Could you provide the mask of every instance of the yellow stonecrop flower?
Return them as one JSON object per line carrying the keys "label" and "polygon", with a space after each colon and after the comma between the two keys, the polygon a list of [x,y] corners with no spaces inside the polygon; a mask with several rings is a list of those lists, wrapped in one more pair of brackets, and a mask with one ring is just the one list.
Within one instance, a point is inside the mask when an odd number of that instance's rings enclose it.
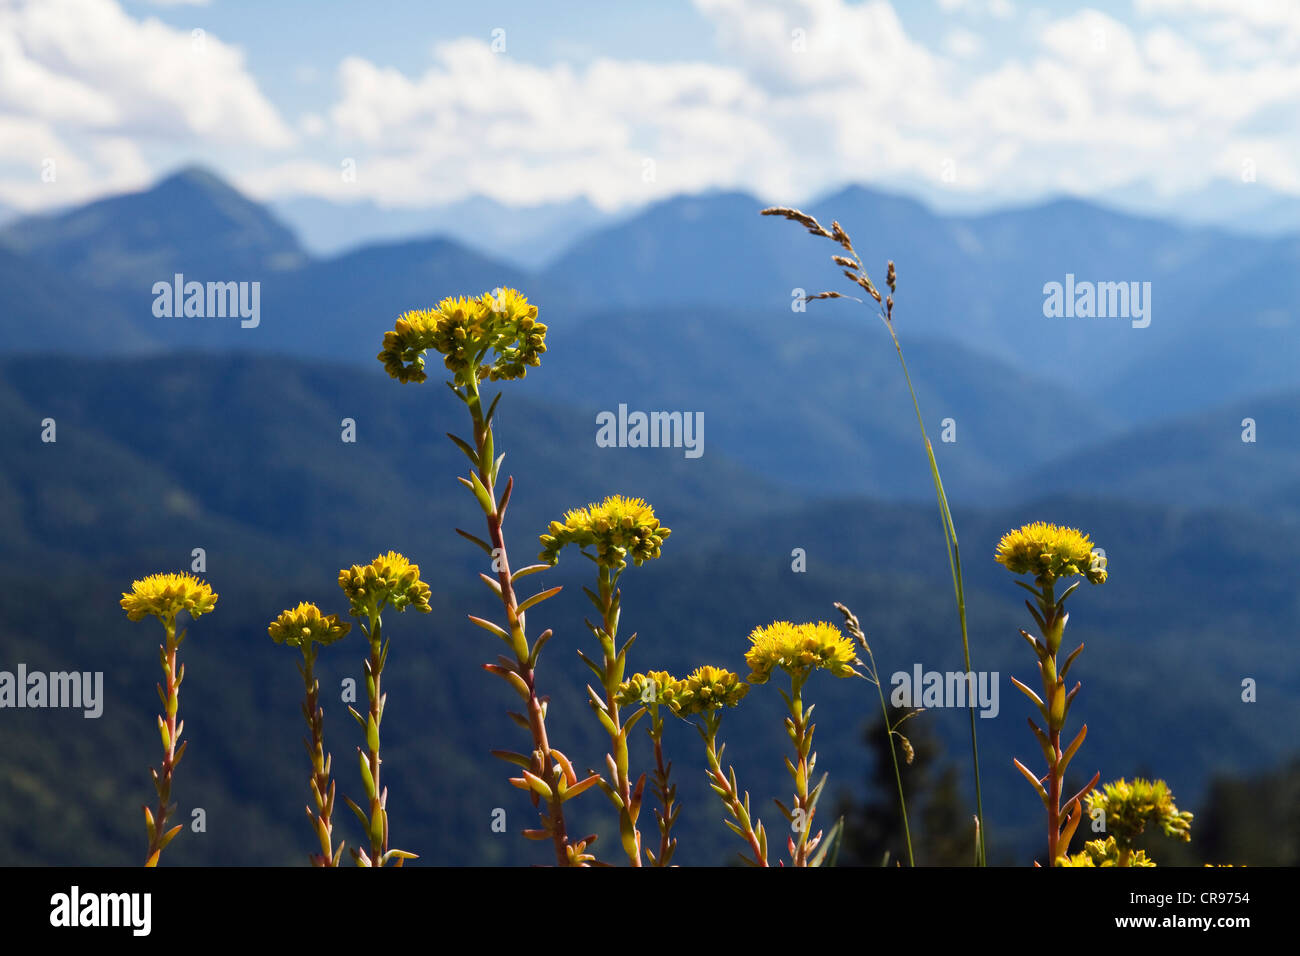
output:
{"label": "yellow stonecrop flower", "polygon": [[133,582],[131,593],[123,592],[120,604],[131,621],[138,621],[149,615],[153,615],[166,624],[174,623],[177,613],[187,610],[193,619],[211,611],[219,598],[207,583],[189,573],[157,573]]}
{"label": "yellow stonecrop flower", "polygon": [[1088,535],[1075,529],[1044,522],[1033,522],[1004,535],[997,546],[995,560],[1016,574],[1031,574],[1042,581],[1050,581],[1074,575],[1083,575],[1093,584],[1103,583],[1107,578],[1106,559],[1094,555],[1094,547]]}
{"label": "yellow stonecrop flower", "polygon": [[751,646],[746,655],[746,661],[752,672],[747,679],[752,684],[762,684],[768,680],[773,670],[779,667],[792,675],[805,675],[815,669],[826,669],[838,678],[857,674],[853,667],[857,660],[854,644],[832,624],[825,622],[795,624],[780,620],[768,626],[755,628],[749,636]]}
{"label": "yellow stonecrop flower", "polygon": [[603,502],[567,512],[563,522],[550,522],[549,533],[539,536],[543,549],[538,558],[551,565],[557,564],[560,549],[570,544],[595,547],[595,559],[603,567],[618,570],[625,568],[628,555],[637,566],[660,556],[663,541],[671,534],[671,530],[660,525],[652,507],[642,499],[616,495],[606,498]]}
{"label": "yellow stonecrop flower", "polygon": [[293,609],[284,611],[268,626],[268,633],[275,643],[304,648],[312,644],[329,645],[343,638],[351,629],[351,623],[341,621],[336,614],[324,615],[315,604],[303,602]]}
{"label": "yellow stonecrop flower", "polygon": [[663,671],[653,671],[643,674],[639,672],[620,684],[616,693],[616,701],[620,707],[660,705],[667,707],[675,713],[679,706],[682,695],[686,688],[686,683]]}
{"label": "yellow stonecrop flower", "polygon": [[1103,811],[1106,829],[1118,842],[1121,847],[1130,847],[1149,823],[1158,825],[1166,836],[1188,842],[1193,813],[1179,811],[1175,804],[1173,795],[1165,781],[1136,778],[1131,782],[1124,779],[1104,784],[1102,788],[1091,791],[1086,798],[1089,812]]}
{"label": "yellow stonecrop flower", "polygon": [[735,672],[705,664],[682,680],[674,713],[684,718],[699,714],[705,714],[727,707],[734,707],[744,698],[749,688]]}
{"label": "yellow stonecrop flower", "polygon": [[370,564],[341,570],[339,574],[339,584],[351,603],[352,613],[358,617],[368,613],[378,613],[387,608],[402,612],[408,605],[423,613],[432,611],[429,603],[430,587],[420,579],[420,567],[398,553],[391,551],[377,557]]}
{"label": "yellow stonecrop flower", "polygon": [[515,289],[501,289],[475,298],[447,297],[433,309],[408,311],[398,319],[393,330],[385,333],[382,352],[377,356],[391,376],[403,383],[427,381],[424,353],[430,348],[444,355],[444,363],[461,385],[473,379],[510,380],[524,377],[527,366],[540,366],[540,355],[546,351],[545,338],[548,327],[537,321],[538,309]]}
{"label": "yellow stonecrop flower", "polygon": [[1130,854],[1126,862],[1122,862],[1121,850],[1114,837],[1110,836],[1102,840],[1087,841],[1083,851],[1077,854],[1059,857],[1056,865],[1062,867],[1156,867],[1155,862],[1149,859],[1143,851],[1139,850]]}

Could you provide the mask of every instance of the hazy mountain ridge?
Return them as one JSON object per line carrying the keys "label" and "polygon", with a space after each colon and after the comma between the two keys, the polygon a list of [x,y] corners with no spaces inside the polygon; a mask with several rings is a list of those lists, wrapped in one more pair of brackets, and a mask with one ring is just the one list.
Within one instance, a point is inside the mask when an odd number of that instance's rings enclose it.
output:
{"label": "hazy mountain ridge", "polygon": [[[435,303],[441,296],[512,283],[526,288],[554,323],[626,309],[695,309],[702,319],[717,308],[791,317],[793,334],[819,335],[813,316],[792,311],[797,295],[827,288],[852,291],[828,259],[837,248],[783,221],[758,217],[762,202],[746,193],[726,192],[676,197],[590,231],[540,273],[464,248],[465,230],[452,231],[456,239],[412,239],[368,245],[328,259],[311,258],[284,223],[204,170],[187,169],[138,194],[114,197],[50,217],[23,218],[0,230],[0,242],[79,283],[102,289],[145,338],[175,345],[279,351],[345,361],[368,361],[371,351],[353,330],[386,327],[401,310]],[[1296,330],[1293,304],[1300,293],[1300,239],[1252,237],[1122,213],[1076,199],[968,216],[942,216],[913,200],[854,185],[809,206],[815,216],[842,221],[878,281],[887,257],[898,262],[897,322],[902,335],[953,340],[1039,378],[1061,379],[1122,422],[1135,424],[1240,398],[1257,391],[1300,386],[1300,369],[1286,359]],[[251,336],[234,321],[158,319],[151,312],[153,282],[169,282],[177,271],[196,281],[260,281],[267,328]],[[1134,282],[1146,316],[1046,317],[1046,285]],[[823,303],[809,308],[813,314],[850,303]],[[45,322],[56,327],[66,321],[51,313]],[[0,286],[7,299],[21,294]]]}
{"label": "hazy mountain ridge", "polygon": [[[6,351],[57,353],[72,346],[90,356],[171,348],[240,351],[369,365],[397,314],[451,295],[512,284],[529,292],[551,329],[553,376],[543,376],[536,388],[591,415],[620,406],[705,412],[707,447],[803,491],[925,497],[928,483],[890,343],[872,310],[852,301],[818,302],[796,311],[793,292],[845,287],[827,258],[836,248],[787,222],[757,216],[759,200],[740,192],[669,199],[590,234],[539,275],[441,238],[370,244],[326,260],[308,256],[284,224],[204,170],[188,168],[142,193],[106,199],[50,217],[20,220],[1,231],[0,272]],[[1125,431],[1300,387],[1291,304],[1300,300],[1300,240],[1241,237],[1120,214],[1075,199],[972,216],[942,216],[907,198],[852,186],[809,207],[825,221],[839,216],[873,271],[890,255],[900,264],[895,323],[909,353],[928,426],[956,501],[1011,495],[1029,477],[1086,447],[1124,441]],[[1063,280],[1070,270],[1081,280],[1153,277],[1151,324],[1140,329],[1123,319],[1044,318],[1042,282]],[[254,329],[235,318],[155,317],[153,281],[170,282],[174,269],[193,279],[260,277],[260,314]],[[1228,462],[1211,455],[1205,488]],[[1280,489],[1300,481],[1288,470],[1273,481]],[[1123,467],[1111,466],[1116,487],[1127,487]],[[955,441],[939,440],[950,419]]]}
{"label": "hazy mountain ridge", "polygon": [[336,202],[321,198],[301,196],[271,202],[270,209],[297,232],[305,246],[318,256],[330,257],[354,250],[357,246],[390,243],[436,236],[453,239],[479,253],[509,260],[531,270],[542,267],[573,241],[609,221],[627,214],[606,214],[582,198],[515,208],[484,197],[473,197],[439,206],[418,208],[384,207],[368,200]]}

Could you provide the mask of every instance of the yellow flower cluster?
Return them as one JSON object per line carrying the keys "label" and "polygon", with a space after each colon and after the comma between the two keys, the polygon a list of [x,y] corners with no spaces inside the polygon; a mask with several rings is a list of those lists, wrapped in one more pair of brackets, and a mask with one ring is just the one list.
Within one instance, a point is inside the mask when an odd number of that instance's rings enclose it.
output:
{"label": "yellow flower cluster", "polygon": [[606,498],[603,502],[567,512],[563,522],[551,522],[548,533],[539,537],[542,548],[539,559],[551,565],[557,563],[560,550],[567,545],[592,546],[596,549],[595,559],[603,567],[618,570],[625,568],[628,555],[637,566],[660,556],[663,541],[672,533],[669,528],[661,526],[651,506],[642,499],[617,495]]}
{"label": "yellow flower cluster", "polygon": [[420,569],[401,554],[391,551],[384,555],[380,555],[369,564],[340,570],[339,583],[351,603],[352,613],[358,617],[368,613],[379,613],[387,607],[402,612],[408,605],[427,614],[431,609],[429,603],[430,587],[420,579]]}
{"label": "yellow flower cluster", "polygon": [[706,664],[681,681],[674,713],[683,718],[715,711],[724,707],[734,707],[743,699],[749,689],[736,673]]}
{"label": "yellow flower cluster", "polygon": [[1103,583],[1107,578],[1106,559],[1094,555],[1094,547],[1088,535],[1075,529],[1042,522],[1034,522],[1004,535],[997,546],[995,560],[1016,574],[1032,574],[1041,581],[1049,582],[1059,578],[1082,574],[1093,584]]}
{"label": "yellow flower cluster", "polygon": [[164,623],[173,623],[179,611],[186,611],[194,618],[211,611],[219,598],[207,583],[189,573],[158,573],[133,582],[131,593],[123,592],[120,604],[131,621],[138,621],[151,614]]}
{"label": "yellow flower cluster", "polygon": [[1126,863],[1122,863],[1121,849],[1112,835],[1105,839],[1086,842],[1082,852],[1069,856],[1063,856],[1058,859],[1056,865],[1062,867],[1156,867],[1155,862],[1149,859],[1141,849],[1130,854]]}
{"label": "yellow flower cluster", "polygon": [[[444,355],[444,363],[459,383],[488,378],[494,381],[523,378],[528,366],[539,366],[541,354],[546,351],[545,338],[547,327],[537,321],[538,309],[522,294],[513,289],[499,289],[496,294],[486,293],[476,298],[450,297],[442,300],[435,309],[410,311],[399,317],[393,330],[385,333],[382,352],[377,355],[388,373],[402,383],[424,382],[426,378],[424,353],[430,348]],[[495,358],[488,361],[489,353],[495,353]]]}
{"label": "yellow flower cluster", "polygon": [[1180,812],[1174,802],[1174,797],[1165,781],[1135,778],[1131,783],[1124,779],[1104,784],[1101,789],[1091,791],[1086,798],[1090,815],[1099,810],[1103,811],[1107,831],[1114,836],[1122,847],[1130,847],[1149,823],[1159,825],[1164,835],[1185,841],[1190,841],[1190,825],[1194,815],[1190,812]]}
{"label": "yellow flower cluster", "polygon": [[749,636],[751,646],[746,655],[746,661],[752,672],[747,679],[752,684],[766,683],[774,669],[779,667],[792,675],[806,674],[817,668],[829,670],[836,678],[857,674],[853,667],[857,660],[854,644],[833,625],[826,622],[800,624],[778,621],[768,626],[755,628]]}
{"label": "yellow flower cluster", "polygon": [[616,701],[620,707],[646,705],[664,705],[676,713],[686,682],[676,679],[666,671],[652,671],[646,674],[638,673],[620,684],[616,693]]}
{"label": "yellow flower cluster", "polygon": [[284,610],[268,628],[268,633],[275,643],[304,648],[308,647],[313,643],[328,645],[344,637],[352,629],[349,623],[340,621],[336,614],[324,615],[315,604],[303,602],[291,610]]}

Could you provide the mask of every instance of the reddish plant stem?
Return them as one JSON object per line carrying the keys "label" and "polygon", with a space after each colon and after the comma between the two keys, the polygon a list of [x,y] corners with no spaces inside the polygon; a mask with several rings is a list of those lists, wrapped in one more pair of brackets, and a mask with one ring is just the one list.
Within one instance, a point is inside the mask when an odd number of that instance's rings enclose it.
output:
{"label": "reddish plant stem", "polygon": [[793,806],[802,824],[792,857],[792,864],[797,867],[806,867],[809,853],[808,844],[815,809],[811,803],[809,791],[809,756],[811,749],[811,732],[806,720],[806,713],[803,708],[801,695],[802,679],[793,677],[790,713],[793,728],[796,748],[798,779],[803,783],[797,783]]}
{"label": "reddish plant stem", "polygon": [[656,767],[655,778],[655,791],[660,803],[661,808],[657,813],[661,836],[659,850],[655,860],[655,866],[664,867],[668,865],[677,842],[671,838],[672,819],[675,811],[675,788],[670,785],[670,768],[665,766],[662,744],[662,722],[655,717],[657,732],[652,732]]}
{"label": "reddish plant stem", "polygon": [[710,775],[716,784],[722,791],[719,796],[741,830],[741,834],[748,843],[753,854],[753,862],[759,867],[767,867],[768,864],[762,843],[754,827],[754,822],[746,811],[744,802],[736,788],[732,787],[730,778],[721,768],[716,745],[716,738],[718,723],[716,716],[706,716],[703,734],[706,746],[706,755]]}
{"label": "reddish plant stem", "polygon": [[[608,567],[602,566],[599,572],[599,595],[602,602],[603,647],[605,668],[604,684],[605,708],[614,728],[610,734],[612,766],[616,779],[611,781],[621,802],[619,812],[622,841],[631,866],[641,868],[641,836],[636,824],[639,806],[635,806],[629,767],[629,752],[621,718],[617,695],[621,674],[621,667],[618,659],[617,636],[619,616],[617,605],[619,594],[616,575]],[[636,797],[641,796],[638,785]]]}
{"label": "reddish plant stem", "polygon": [[[1054,865],[1060,851],[1059,841],[1061,836],[1060,805],[1062,786],[1061,776],[1053,771],[1050,775],[1048,793],[1049,797],[1048,812],[1048,853],[1049,865]],[[1062,756],[1060,728],[1053,728],[1049,736],[1055,759],[1058,764]]]}
{"label": "reddish plant stem", "polygon": [[319,684],[314,675],[315,648],[305,647],[303,673],[305,688],[304,712],[311,734],[312,773],[309,782],[317,812],[307,811],[320,842],[322,853],[309,855],[314,867],[335,867],[335,861],[332,843],[332,816],[335,794],[335,785],[331,778],[329,759],[324,751],[323,710],[319,705]]}
{"label": "reddish plant stem", "polygon": [[181,677],[177,669],[177,649],[179,642],[176,637],[174,620],[165,623],[166,631],[166,644],[159,649],[163,652],[163,665],[165,684],[165,714],[160,718],[166,729],[168,742],[160,769],[154,772],[155,789],[158,795],[158,810],[154,818],[154,824],[145,867],[156,867],[166,836],[165,825],[172,809],[168,804],[176,760],[178,699]]}
{"label": "reddish plant stem", "polygon": [[[476,382],[467,386],[468,403],[473,421],[475,447],[479,462],[477,474],[490,500],[497,506],[486,516],[493,563],[500,589],[500,595],[509,632],[523,634],[503,530],[504,517],[513,488],[513,480],[508,478],[502,499],[498,505],[492,472],[494,468],[486,449],[492,428],[484,419]],[[551,782],[553,763],[546,729],[543,703],[536,689],[534,668],[527,655],[515,650],[517,670],[528,688],[527,716],[534,749],[533,773],[545,781]],[[569,844],[561,800],[553,787],[553,796],[542,816],[546,829],[551,833],[558,866],[569,866]],[[534,805],[539,804],[540,798],[534,795]]]}

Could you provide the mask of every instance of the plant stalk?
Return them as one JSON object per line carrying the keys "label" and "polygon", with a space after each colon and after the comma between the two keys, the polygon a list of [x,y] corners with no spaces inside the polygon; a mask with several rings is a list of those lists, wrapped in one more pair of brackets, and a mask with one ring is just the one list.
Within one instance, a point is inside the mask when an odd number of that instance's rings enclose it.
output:
{"label": "plant stalk", "polygon": [[[505,492],[499,503],[495,490],[495,464],[491,456],[495,449],[491,424],[485,420],[477,383],[472,379],[465,385],[467,405],[472,418],[474,445],[478,461],[477,475],[494,507],[486,516],[494,568],[500,588],[500,597],[515,654],[517,671],[528,688],[527,717],[533,744],[533,773],[545,781],[553,780],[554,763],[545,724],[545,703],[536,690],[534,656],[528,644],[514,589],[503,528],[504,514],[513,486],[512,480],[507,481]],[[551,835],[558,866],[570,866],[570,847],[561,799],[556,788],[552,788],[552,796],[541,816],[543,826]],[[540,798],[533,795],[534,806],[538,805]]]}

